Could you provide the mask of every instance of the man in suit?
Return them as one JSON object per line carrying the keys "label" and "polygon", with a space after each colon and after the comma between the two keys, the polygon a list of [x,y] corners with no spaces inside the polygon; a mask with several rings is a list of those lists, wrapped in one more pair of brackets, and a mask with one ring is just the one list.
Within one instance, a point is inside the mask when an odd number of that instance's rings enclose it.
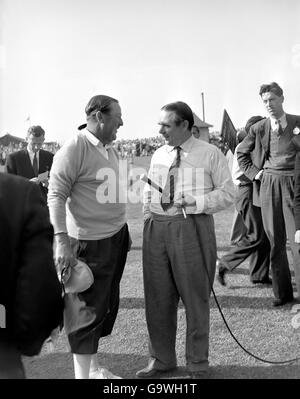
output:
{"label": "man in suit", "polygon": [[38,187],[24,178],[0,173],[0,270],[1,274],[0,283],[0,379],[23,379],[25,375],[20,355],[32,356],[37,355],[40,351],[44,342],[54,329],[61,324],[63,316],[63,301],[61,293],[61,288],[54,265],[52,248],[53,240],[53,228],[50,222],[46,203]]}
{"label": "man in suit", "polygon": [[294,174],[295,181],[294,190],[294,214],[296,230],[295,235],[295,242],[299,244],[300,244],[300,125],[295,128],[295,137],[293,138],[293,142],[297,148],[297,152],[296,156]]}
{"label": "man in suit", "polygon": [[[242,221],[245,231],[243,237],[237,245],[232,248],[217,262],[218,268],[217,279],[222,285],[226,285],[224,276],[227,272],[233,270],[249,257],[249,272],[251,282],[255,284],[271,284],[269,277],[269,258],[270,248],[267,236],[264,231],[260,207],[254,206],[252,201],[253,183],[244,174],[237,162],[237,153],[242,142],[249,132],[251,126],[264,118],[260,116],[253,116],[247,122],[244,130],[238,131],[237,138],[239,143],[235,149],[232,170],[232,179],[237,188],[237,194],[235,202],[236,209]],[[255,164],[255,150],[251,155]]]}
{"label": "man in suit", "polygon": [[[26,139],[27,143],[27,148],[13,153],[9,154],[6,161],[6,172],[24,177],[29,179],[40,186],[46,198],[47,195],[48,179],[53,159],[53,155],[51,152],[41,149],[45,139],[45,130],[40,126],[31,126],[28,130]],[[41,174],[45,174],[42,177]]]}
{"label": "man in suit", "polygon": [[[293,263],[298,296],[300,296],[300,265],[299,244],[295,243],[294,237],[295,233],[295,224],[293,212],[294,182],[294,168],[296,148],[292,140],[295,135],[295,127],[300,125],[300,116],[285,113],[283,109],[283,90],[276,82],[261,85],[259,94],[269,114],[268,118],[261,121],[252,126],[248,135],[241,144],[237,153],[238,161],[246,177],[254,182],[254,192],[253,203],[261,206],[262,216],[264,228],[270,242],[270,264],[272,272],[272,285],[275,298],[272,305],[280,306],[293,301],[293,291],[289,266],[286,250],[286,241],[288,236],[293,257]],[[255,149],[256,155],[255,162],[251,157],[251,152]]]}

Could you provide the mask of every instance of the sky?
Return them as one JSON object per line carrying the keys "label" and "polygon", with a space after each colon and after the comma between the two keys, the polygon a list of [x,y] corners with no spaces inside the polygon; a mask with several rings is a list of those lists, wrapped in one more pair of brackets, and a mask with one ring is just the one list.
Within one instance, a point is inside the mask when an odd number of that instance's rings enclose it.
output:
{"label": "sky", "polygon": [[300,115],[300,0],[294,0],[148,0],[0,0],[0,136],[8,133],[24,138],[29,124],[40,125],[46,130],[46,141],[57,141],[61,143],[76,134],[78,126],[85,122],[84,108],[90,98],[97,94],[106,94],[118,99],[122,109],[124,124],[118,131],[118,140],[157,136],[160,108],[168,102],[185,101],[202,120],[204,99],[204,120],[214,126],[210,131],[220,131],[225,108],[236,128],[243,127],[250,116],[267,115],[258,93],[261,84],[275,81],[283,88],[285,98],[284,107],[287,112]]}

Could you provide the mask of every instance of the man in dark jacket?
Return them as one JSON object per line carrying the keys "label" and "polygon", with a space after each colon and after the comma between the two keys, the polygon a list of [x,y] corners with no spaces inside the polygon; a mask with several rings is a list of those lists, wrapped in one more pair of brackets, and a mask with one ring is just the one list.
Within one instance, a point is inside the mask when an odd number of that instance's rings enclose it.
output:
{"label": "man in dark jacket", "polygon": [[44,342],[50,335],[52,330],[60,325],[63,315],[63,303],[60,284],[58,279],[53,261],[52,243],[53,239],[53,229],[50,222],[46,203],[38,187],[24,178],[0,173],[0,324],[0,379],[13,378],[24,378],[25,374],[21,360],[21,355],[32,356],[39,353]]}
{"label": "man in dark jacket", "polygon": [[[272,284],[269,275],[269,259],[270,247],[268,239],[264,231],[260,207],[255,206],[252,199],[253,189],[253,184],[244,174],[237,162],[237,153],[242,142],[249,132],[250,128],[256,123],[264,119],[262,116],[253,116],[247,122],[244,130],[240,130],[237,136],[239,143],[235,150],[233,162],[232,173],[233,182],[237,187],[237,192],[235,204],[237,211],[241,218],[245,231],[244,235],[238,244],[234,246],[217,262],[218,268],[217,279],[222,285],[226,285],[224,277],[227,272],[233,270],[241,264],[249,257],[249,268],[250,280],[255,284]],[[254,150],[251,154],[252,161],[255,163],[256,154]]]}
{"label": "man in dark jacket", "polygon": [[[259,191],[258,204],[261,208],[264,229],[270,242],[270,264],[272,272],[272,282],[275,299],[272,305],[281,306],[294,301],[294,297],[288,258],[286,248],[286,242],[288,237],[292,253],[298,299],[300,298],[300,261],[299,246],[294,240],[296,230],[293,211],[294,185],[294,167],[297,149],[293,140],[298,132],[300,124],[300,115],[293,115],[285,113],[283,109],[284,98],[282,88],[275,82],[261,86],[259,93],[268,113],[269,117],[257,123],[250,128],[250,132],[241,144],[237,152],[238,162],[246,177],[254,182],[254,194]],[[254,149],[257,157],[254,163],[251,157],[251,154]],[[252,204],[256,205],[254,196]]]}
{"label": "man in dark jacket", "polygon": [[46,198],[47,196],[47,191],[49,174],[52,164],[54,155],[51,152],[41,149],[45,139],[45,130],[40,126],[31,126],[28,130],[26,139],[27,143],[27,148],[10,154],[7,156],[6,165],[6,172],[24,177],[29,179],[40,186]]}

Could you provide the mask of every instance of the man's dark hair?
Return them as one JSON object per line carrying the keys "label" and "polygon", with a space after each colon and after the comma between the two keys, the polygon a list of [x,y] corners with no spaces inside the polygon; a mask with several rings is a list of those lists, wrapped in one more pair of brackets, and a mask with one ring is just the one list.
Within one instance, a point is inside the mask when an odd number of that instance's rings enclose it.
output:
{"label": "man's dark hair", "polygon": [[245,128],[246,133],[248,134],[251,127],[251,126],[260,121],[264,119],[265,119],[265,117],[259,116],[252,116],[251,119],[250,117],[246,123]]}
{"label": "man's dark hair", "polygon": [[29,128],[27,132],[27,138],[30,134],[31,135],[35,137],[38,137],[45,136],[45,132],[43,128],[41,126],[37,125],[38,126],[33,126],[29,127]]}
{"label": "man's dark hair", "polygon": [[281,87],[275,82],[270,82],[272,83],[266,84],[261,85],[259,93],[260,96],[263,96],[261,95],[268,92],[272,92],[276,95],[279,96],[279,97],[283,95],[283,91]]}
{"label": "man's dark hair", "polygon": [[161,110],[164,110],[170,112],[174,112],[176,117],[175,118],[175,124],[178,126],[182,121],[187,120],[188,122],[188,130],[191,130],[194,124],[194,120],[193,113],[191,109],[186,103],[179,101],[177,102],[170,103],[162,107]]}
{"label": "man's dark hair", "polygon": [[111,97],[104,95],[97,95],[91,98],[86,106],[85,111],[87,116],[91,115],[92,112],[97,111],[107,114],[110,112],[110,107],[112,103],[118,103],[118,100],[115,99]]}
{"label": "man's dark hair", "polygon": [[247,135],[247,133],[245,129],[240,129],[237,133],[237,142],[240,143],[242,142]]}
{"label": "man's dark hair", "polygon": [[[91,98],[85,108],[85,112],[88,118],[94,111],[99,111],[105,114],[109,114],[111,109],[111,104],[114,103],[118,103],[118,100],[115,99],[109,96],[103,95],[96,95]],[[82,130],[86,128],[88,124],[84,123],[78,127],[78,130]]]}

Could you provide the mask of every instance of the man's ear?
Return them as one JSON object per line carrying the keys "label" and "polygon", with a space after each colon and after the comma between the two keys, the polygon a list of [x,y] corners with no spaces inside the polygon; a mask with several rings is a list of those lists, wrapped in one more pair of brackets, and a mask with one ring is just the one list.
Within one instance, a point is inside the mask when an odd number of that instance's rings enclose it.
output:
{"label": "man's ear", "polygon": [[96,116],[97,121],[100,123],[104,122],[103,121],[103,116],[101,112],[102,111],[97,111]]}
{"label": "man's ear", "polygon": [[189,124],[190,123],[186,120],[183,121],[183,126],[185,130],[188,130]]}

